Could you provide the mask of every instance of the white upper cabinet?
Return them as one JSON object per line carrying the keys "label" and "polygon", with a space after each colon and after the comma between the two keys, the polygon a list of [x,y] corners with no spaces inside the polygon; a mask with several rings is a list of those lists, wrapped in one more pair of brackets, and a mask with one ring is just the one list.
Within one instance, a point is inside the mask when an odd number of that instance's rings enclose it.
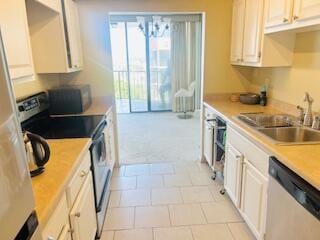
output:
{"label": "white upper cabinet", "polygon": [[291,24],[292,22],[293,1],[291,0],[266,0],[265,7],[266,5],[265,14],[266,14],[265,19],[265,26],[266,28],[285,25]]}
{"label": "white upper cabinet", "polygon": [[295,21],[300,21],[309,19],[314,18],[319,18],[320,16],[320,0],[295,0],[294,15]]}
{"label": "white upper cabinet", "polygon": [[244,27],[243,54],[243,58],[244,62],[249,63],[259,63],[261,55],[261,41],[263,30],[263,0],[246,0],[245,16]]}
{"label": "white upper cabinet", "polygon": [[245,0],[235,0],[233,6],[233,15],[232,24],[231,53],[231,62],[241,62],[242,58],[243,40],[244,26],[245,6]]}
{"label": "white upper cabinet", "polygon": [[29,31],[27,21],[25,0],[1,0],[0,7],[0,26],[2,33],[4,43],[8,62],[10,75],[11,79],[31,78],[34,74],[33,64],[30,41],[29,36]]}
{"label": "white upper cabinet", "polygon": [[83,66],[82,57],[82,47],[80,39],[80,30],[79,23],[78,10],[76,4],[73,0],[64,0],[64,4],[65,24],[66,32],[68,41],[67,42],[68,48],[69,46],[70,64],[69,62],[70,67],[75,69],[80,68]]}
{"label": "white upper cabinet", "polygon": [[265,11],[266,17],[265,33],[271,33],[283,31],[288,30],[294,30],[295,32],[313,30],[320,30],[320,0],[266,0],[266,7]]}
{"label": "white upper cabinet", "polygon": [[235,0],[233,7],[233,19],[231,43],[231,64],[236,65],[259,67],[266,67],[289,66],[292,64],[295,39],[294,35],[276,35],[268,36],[264,34],[264,0]]}
{"label": "white upper cabinet", "polygon": [[66,73],[78,71],[82,69],[82,51],[79,24],[78,11],[76,3],[72,0],[64,0],[60,1],[52,0],[40,0],[36,1],[28,1],[27,8],[33,54],[34,57],[35,69],[37,73]]}

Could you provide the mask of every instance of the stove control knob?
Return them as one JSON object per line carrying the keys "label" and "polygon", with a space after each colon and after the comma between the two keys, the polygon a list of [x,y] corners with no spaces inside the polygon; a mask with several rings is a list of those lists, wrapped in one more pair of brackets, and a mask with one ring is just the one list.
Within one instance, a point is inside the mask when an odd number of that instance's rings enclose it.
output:
{"label": "stove control knob", "polygon": [[20,112],[21,112],[25,111],[25,107],[22,105],[18,106],[19,113]]}

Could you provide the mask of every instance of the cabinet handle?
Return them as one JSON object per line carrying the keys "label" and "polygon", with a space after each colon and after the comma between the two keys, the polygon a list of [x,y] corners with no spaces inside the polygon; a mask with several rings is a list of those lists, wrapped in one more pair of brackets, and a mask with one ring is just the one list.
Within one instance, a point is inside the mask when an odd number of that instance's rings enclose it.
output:
{"label": "cabinet handle", "polygon": [[236,158],[239,159],[241,158],[241,155],[236,155]]}
{"label": "cabinet handle", "polygon": [[299,16],[295,15],[293,17],[294,21],[295,20],[299,19]]}
{"label": "cabinet handle", "polygon": [[88,175],[88,173],[86,171],[82,170],[80,174],[80,177],[84,177]]}
{"label": "cabinet handle", "polygon": [[74,233],[74,230],[71,228],[67,231],[72,234]]}
{"label": "cabinet handle", "polygon": [[283,18],[283,23],[289,22],[288,21],[288,19],[287,18]]}
{"label": "cabinet handle", "polygon": [[48,236],[47,240],[55,240],[57,239],[51,236]]}
{"label": "cabinet handle", "polygon": [[78,213],[75,213],[75,216],[79,218],[81,216],[80,212],[76,212]]}

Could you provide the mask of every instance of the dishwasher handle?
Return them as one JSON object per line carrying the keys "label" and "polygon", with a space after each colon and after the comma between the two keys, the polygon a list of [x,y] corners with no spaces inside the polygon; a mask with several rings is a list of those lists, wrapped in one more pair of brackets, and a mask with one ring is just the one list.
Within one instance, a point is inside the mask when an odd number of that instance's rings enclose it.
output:
{"label": "dishwasher handle", "polygon": [[274,178],[295,200],[309,212],[319,220],[320,220],[320,191],[315,188],[291,170],[285,166],[278,160],[274,157],[271,157],[269,164],[269,172],[270,176]]}

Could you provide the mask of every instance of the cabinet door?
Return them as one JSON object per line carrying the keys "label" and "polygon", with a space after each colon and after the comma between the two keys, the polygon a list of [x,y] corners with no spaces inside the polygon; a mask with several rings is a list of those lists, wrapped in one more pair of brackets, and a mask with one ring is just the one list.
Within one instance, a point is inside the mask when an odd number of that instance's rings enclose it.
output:
{"label": "cabinet door", "polygon": [[265,26],[266,28],[278,26],[291,24],[292,20],[293,0],[268,0],[266,1],[266,5],[265,14],[266,14],[265,21]]}
{"label": "cabinet door", "polygon": [[242,190],[241,195],[241,210],[242,214],[248,225],[257,238],[261,239],[265,232],[266,211],[267,203],[266,205],[267,193],[267,179],[251,164],[245,159],[243,166]]}
{"label": "cabinet door", "polygon": [[246,63],[260,63],[261,51],[262,28],[263,26],[263,0],[246,0],[245,17],[244,29],[243,52],[243,61]]}
{"label": "cabinet door", "polygon": [[245,0],[235,0],[233,4],[233,14],[232,21],[231,52],[231,57],[230,55],[231,62],[240,63],[242,58],[243,44],[244,24],[245,4]]}
{"label": "cabinet door", "polygon": [[31,77],[34,73],[29,34],[29,30],[27,20],[25,0],[2,0],[0,6],[0,26],[2,31],[3,39],[5,47],[9,69],[11,79],[15,79],[27,77]]}
{"label": "cabinet door", "polygon": [[93,188],[93,184],[91,172],[90,172],[85,181],[80,192],[76,201],[70,213],[70,219],[72,231],[72,240],[91,240],[95,239],[97,228],[95,206]]}
{"label": "cabinet door", "polygon": [[83,63],[82,62],[82,49],[80,37],[79,19],[78,15],[78,11],[76,3],[72,0],[64,0],[65,16],[66,21],[65,24],[67,34],[66,38],[67,42],[69,58],[69,67],[73,69],[77,69],[82,67]]}
{"label": "cabinet door", "polygon": [[66,223],[66,224],[63,229],[60,235],[59,236],[58,240],[70,240],[72,239],[70,229],[69,223]]}
{"label": "cabinet door", "polygon": [[224,186],[229,196],[234,203],[237,207],[240,205],[240,201],[241,181],[242,171],[243,155],[238,151],[231,145],[227,143],[226,150],[226,159],[224,171]]}
{"label": "cabinet door", "polygon": [[295,0],[294,13],[294,17],[296,21],[304,20],[313,18],[317,18],[320,17],[320,0]]}

